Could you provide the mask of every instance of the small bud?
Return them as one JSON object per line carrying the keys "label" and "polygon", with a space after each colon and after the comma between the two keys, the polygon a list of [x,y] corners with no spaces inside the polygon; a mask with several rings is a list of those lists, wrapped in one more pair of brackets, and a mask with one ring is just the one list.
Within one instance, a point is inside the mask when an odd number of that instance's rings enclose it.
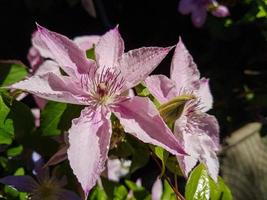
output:
{"label": "small bud", "polygon": [[191,95],[181,95],[183,96],[179,96],[164,104],[163,104],[159,107],[159,111],[161,116],[168,125],[172,125],[182,114],[186,103],[187,102],[193,99],[195,99],[195,96]]}

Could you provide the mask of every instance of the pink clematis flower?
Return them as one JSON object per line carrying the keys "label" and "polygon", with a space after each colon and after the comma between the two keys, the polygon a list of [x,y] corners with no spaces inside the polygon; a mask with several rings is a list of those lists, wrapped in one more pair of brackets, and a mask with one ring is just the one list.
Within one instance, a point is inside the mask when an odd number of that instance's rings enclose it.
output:
{"label": "pink clematis flower", "polygon": [[[31,74],[34,75],[40,75],[45,74],[48,72],[52,72],[56,74],[60,74],[59,65],[55,62],[51,60],[46,60],[46,58],[50,58],[52,56],[47,52],[42,50],[42,48],[39,52],[38,43],[36,46],[35,44],[36,37],[38,37],[38,33],[37,35],[35,31],[32,35],[32,45],[28,53],[27,58],[29,62],[31,69]],[[93,47],[93,45],[97,43],[100,37],[101,36],[94,35],[90,35],[92,36],[83,36],[77,37],[73,39],[73,42],[78,45],[78,47],[85,51]],[[47,102],[46,100],[35,95],[33,95],[35,101],[37,105],[40,109],[44,108]],[[23,98],[25,97],[24,95]]]}
{"label": "pink clematis flower", "polygon": [[127,91],[138,84],[148,76],[167,54],[171,48],[147,47],[137,49],[124,53],[124,43],[118,31],[117,27],[103,35],[95,46],[95,53],[96,61],[86,58],[85,52],[69,39],[59,34],[38,26],[37,35],[34,42],[38,50],[58,64],[65,72],[69,76],[56,74],[51,72],[41,75],[34,76],[10,86],[10,88],[25,90],[42,98],[55,101],[84,105],[86,106],[82,111],[80,117],[72,121],[72,125],[69,131],[69,139],[68,158],[72,169],[87,196],[90,190],[95,184],[104,168],[107,157],[112,130],[110,118],[112,112],[118,118],[125,131],[133,135],[145,143],[149,143],[163,147],[171,153],[177,155],[183,155],[185,154],[178,141],[164,122],[152,102],[147,98],[127,95]]}
{"label": "pink clematis flower", "polygon": [[228,8],[225,6],[221,5],[215,0],[180,0],[178,7],[178,11],[182,14],[186,15],[191,13],[191,18],[193,23],[195,27],[201,27],[205,22],[207,15],[207,11],[210,11],[212,14],[213,15],[217,17],[225,17],[229,15],[230,14]]}
{"label": "pink clematis flower", "polygon": [[144,81],[150,91],[158,100],[162,104],[166,103],[178,96],[185,95],[194,95],[197,99],[191,100],[185,104],[185,107],[180,117],[174,122],[174,133],[178,140],[182,143],[184,148],[188,155],[178,155],[177,159],[185,176],[188,176],[188,174],[197,163],[199,161],[205,164],[211,177],[215,180],[217,180],[219,165],[216,153],[219,148],[219,128],[218,123],[215,117],[206,113],[205,112],[211,108],[213,102],[209,87],[209,80],[204,78],[200,78],[200,74],[195,63],[194,64],[193,59],[185,47],[181,39],[177,45],[172,61],[171,68],[171,79],[168,78],[162,75],[154,75],[149,77]]}

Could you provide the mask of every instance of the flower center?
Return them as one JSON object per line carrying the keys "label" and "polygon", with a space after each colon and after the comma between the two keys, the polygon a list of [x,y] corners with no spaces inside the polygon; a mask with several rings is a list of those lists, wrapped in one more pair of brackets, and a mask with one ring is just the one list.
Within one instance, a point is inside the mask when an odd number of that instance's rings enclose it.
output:
{"label": "flower center", "polygon": [[119,98],[121,93],[122,93],[124,85],[124,80],[120,72],[114,69],[115,68],[111,68],[103,67],[105,68],[98,69],[92,74],[94,75],[84,74],[81,78],[81,86],[88,92],[89,96],[89,98],[85,100],[91,105],[107,105],[113,103]]}

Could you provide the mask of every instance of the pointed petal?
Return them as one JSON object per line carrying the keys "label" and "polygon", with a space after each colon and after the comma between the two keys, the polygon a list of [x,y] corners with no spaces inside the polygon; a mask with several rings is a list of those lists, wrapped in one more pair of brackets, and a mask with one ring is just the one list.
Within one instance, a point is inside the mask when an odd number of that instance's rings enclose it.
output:
{"label": "pointed petal", "polygon": [[124,43],[119,32],[118,27],[115,27],[115,28],[109,31],[102,36],[97,44],[95,48],[96,58],[97,61],[99,66],[102,67],[107,67],[111,68],[114,67],[115,64],[120,56],[123,54],[124,50]]}
{"label": "pointed petal", "polygon": [[38,68],[41,63],[42,65],[43,59],[40,54],[39,52],[36,48],[32,46],[29,50],[27,56],[27,58],[33,71],[36,71],[34,70],[38,69]]}
{"label": "pointed petal", "polygon": [[73,40],[75,44],[84,51],[88,51],[86,50],[93,48],[93,46],[97,44],[100,38],[100,36],[94,35],[90,36],[85,36],[75,37]]}
{"label": "pointed petal", "polygon": [[156,68],[165,57],[172,48],[172,47],[161,48],[159,47],[145,47],[133,50],[132,50],[122,55],[118,62],[118,67],[126,81],[128,88],[131,88],[135,86],[142,81],[146,79],[151,72]]}
{"label": "pointed petal", "polygon": [[200,112],[196,114],[190,119],[189,117],[183,116],[176,121],[174,129],[174,133],[179,141],[182,143],[185,150],[188,154],[188,156],[177,156],[178,161],[186,177],[196,163],[196,159],[197,160],[204,163],[207,167],[209,173],[215,181],[217,178],[219,166],[218,161],[216,153],[219,149],[219,129],[217,121],[215,117],[207,114]]}
{"label": "pointed petal", "polygon": [[181,39],[181,37],[176,47],[175,52],[172,59],[171,66],[171,79],[176,82],[178,90],[182,90],[189,87],[192,87],[194,82],[199,80],[200,76],[200,74],[197,68],[197,66],[194,62],[192,57],[184,45]]}
{"label": "pointed petal", "polygon": [[62,162],[67,159],[67,149],[70,147],[67,145],[65,145],[57,151],[48,161],[45,165],[45,166],[49,166],[58,164],[58,163]]}
{"label": "pointed petal", "polygon": [[80,49],[76,44],[66,37],[57,33],[50,31],[47,29],[38,25],[37,26],[38,30],[35,35],[33,39],[33,43],[36,48],[40,51],[41,55],[45,55],[52,59],[56,61],[63,70],[69,75],[75,77],[80,73],[89,73],[90,68],[94,67],[94,62],[86,58],[85,52]]}
{"label": "pointed petal", "polygon": [[161,197],[163,193],[163,188],[162,184],[161,179],[157,178],[152,187],[152,193],[151,191],[152,199],[153,200],[161,200]]}
{"label": "pointed petal", "polygon": [[198,161],[199,160],[191,156],[176,156],[178,162],[181,170],[185,177],[187,178],[189,174],[189,173],[196,165]]}
{"label": "pointed petal", "polygon": [[46,60],[48,61],[43,62],[36,70],[34,73],[34,75],[41,75],[45,74],[49,72],[53,72],[55,74],[59,75],[61,74],[60,71],[59,65],[55,62],[51,60]]}
{"label": "pointed petal", "polygon": [[178,141],[164,122],[160,116],[159,112],[151,101],[147,98],[137,97],[137,96],[127,100],[119,103],[118,106],[114,107],[113,110],[114,113],[120,121],[121,125],[123,126],[125,131],[133,135],[145,143],[148,143],[162,147],[171,153],[175,155],[180,154],[185,154]]}
{"label": "pointed petal", "polygon": [[176,90],[176,86],[174,81],[170,80],[170,79],[163,75],[153,75],[146,78],[144,82],[147,87],[152,95],[162,104],[178,96],[178,91]]}
{"label": "pointed petal", "polygon": [[208,148],[206,148],[212,145],[212,144],[210,140],[202,141],[204,152],[205,150],[205,153],[201,155],[201,160],[205,165],[207,168],[209,174],[214,181],[217,182],[218,175],[219,173],[219,161],[217,156],[216,153]]}
{"label": "pointed petal", "polygon": [[8,176],[0,179],[0,183],[4,184],[9,185],[15,188],[19,191],[26,192],[31,192],[38,187],[38,184],[32,177],[28,176]]}
{"label": "pointed petal", "polygon": [[86,104],[85,102],[81,101],[78,97],[73,94],[71,94],[71,91],[75,91],[74,87],[72,89],[68,86],[72,86],[71,82],[67,85],[64,86],[64,83],[62,79],[58,76],[52,73],[48,73],[43,75],[30,77],[25,80],[16,83],[8,87],[11,89],[18,89],[23,90],[30,93],[42,98],[49,100],[67,103],[76,104]]}
{"label": "pointed petal", "polygon": [[105,116],[99,111],[90,111],[92,112],[89,116],[89,109],[87,108],[82,111],[81,116],[73,121],[72,126],[69,131],[69,140],[70,146],[68,150],[68,158],[70,162],[70,165],[79,182],[80,182],[86,196],[95,184],[101,173],[104,169],[105,162],[107,159],[107,154],[108,152],[111,134],[111,124],[109,119],[110,115],[109,113]]}
{"label": "pointed petal", "polygon": [[194,83],[194,86],[196,93],[197,96],[200,100],[201,111],[204,112],[205,112],[211,109],[213,104],[213,98],[210,91],[209,83],[209,79],[202,78]]}
{"label": "pointed petal", "polygon": [[64,189],[60,189],[58,196],[59,196],[59,199],[68,200],[81,200],[81,198],[75,193],[71,191]]}

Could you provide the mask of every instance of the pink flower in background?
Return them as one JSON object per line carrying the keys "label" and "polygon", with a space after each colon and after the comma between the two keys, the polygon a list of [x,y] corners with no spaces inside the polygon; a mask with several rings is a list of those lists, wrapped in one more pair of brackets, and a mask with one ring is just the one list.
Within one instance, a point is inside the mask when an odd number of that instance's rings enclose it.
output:
{"label": "pink flower in background", "polygon": [[124,53],[124,44],[117,27],[103,35],[95,46],[95,53],[96,61],[86,58],[85,51],[80,48],[73,42],[64,36],[46,29],[38,25],[38,30],[33,41],[41,55],[50,59],[63,69],[67,76],[50,72],[40,75],[35,75],[23,81],[17,83],[10,86],[11,89],[21,89],[45,99],[67,103],[85,105],[80,117],[72,121],[72,126],[69,131],[69,141],[68,158],[72,169],[87,196],[90,190],[95,184],[104,168],[107,157],[112,130],[110,118],[111,112],[118,118],[125,131],[133,135],[145,143],[150,143],[164,148],[171,153],[175,155],[185,155],[184,151],[181,147],[179,142],[166,125],[152,102],[147,98],[127,95],[130,88],[134,87],[148,76],[169,52],[171,48],[145,47],[137,49]]}
{"label": "pink flower in background", "polygon": [[216,0],[180,0],[178,7],[178,11],[182,14],[187,15],[187,14],[191,14],[192,21],[195,27],[201,27],[205,22],[207,14],[207,11],[211,11],[212,14],[217,17],[225,17],[229,15],[229,11],[227,7],[224,6],[219,4]]}
{"label": "pink flower in background", "polygon": [[187,102],[181,116],[175,121],[174,128],[174,133],[178,140],[182,143],[185,150],[189,155],[178,155],[177,159],[185,176],[188,176],[188,174],[197,163],[199,161],[205,164],[211,177],[215,180],[217,180],[219,165],[216,153],[219,149],[219,128],[218,123],[215,117],[206,113],[205,112],[211,108],[213,102],[209,87],[209,80],[204,78],[200,78],[200,74],[195,63],[194,64],[193,59],[185,47],[181,40],[177,45],[172,61],[171,68],[171,79],[168,78],[162,75],[152,75],[145,80],[146,85],[150,91],[157,99],[162,104],[164,104],[178,96],[183,95],[193,95],[198,99],[194,99]]}

